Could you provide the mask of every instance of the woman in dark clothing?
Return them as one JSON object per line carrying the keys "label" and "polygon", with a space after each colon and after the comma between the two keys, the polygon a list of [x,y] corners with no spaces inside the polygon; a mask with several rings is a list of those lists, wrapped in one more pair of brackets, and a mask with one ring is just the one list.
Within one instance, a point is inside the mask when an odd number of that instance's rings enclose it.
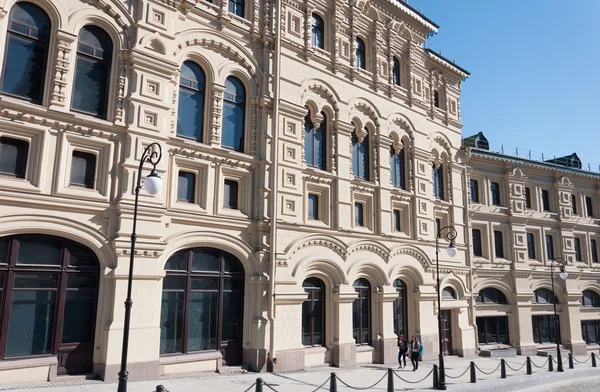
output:
{"label": "woman in dark clothing", "polygon": [[413,371],[416,371],[418,368],[419,356],[420,356],[419,352],[421,345],[416,336],[413,336],[411,341],[410,344],[411,358],[411,362],[413,366]]}
{"label": "woman in dark clothing", "polygon": [[[405,368],[406,366],[406,357],[408,350],[408,344],[403,335],[401,334],[398,339],[397,346],[398,344],[398,357],[399,369]],[[403,362],[405,364],[402,364],[402,360]]]}

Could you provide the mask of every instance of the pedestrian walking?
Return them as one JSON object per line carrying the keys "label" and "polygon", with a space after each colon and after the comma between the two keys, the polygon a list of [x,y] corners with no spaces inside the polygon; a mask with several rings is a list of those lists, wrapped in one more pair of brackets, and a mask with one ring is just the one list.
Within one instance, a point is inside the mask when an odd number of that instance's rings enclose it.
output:
{"label": "pedestrian walking", "polygon": [[418,365],[420,353],[421,345],[416,336],[413,336],[411,342],[410,341],[411,358],[411,362],[413,366],[413,371],[415,371],[418,369]]}
{"label": "pedestrian walking", "polygon": [[408,351],[408,343],[404,337],[402,333],[398,338],[398,343],[397,341],[398,349],[398,359],[399,367],[397,368],[401,369],[406,367],[406,358]]}

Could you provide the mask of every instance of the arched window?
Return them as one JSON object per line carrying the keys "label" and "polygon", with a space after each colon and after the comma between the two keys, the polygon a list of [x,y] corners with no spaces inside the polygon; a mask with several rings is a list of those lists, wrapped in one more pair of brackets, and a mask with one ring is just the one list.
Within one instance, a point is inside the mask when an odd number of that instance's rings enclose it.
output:
{"label": "arched window", "polygon": [[245,89],[241,81],[235,77],[229,76],[225,82],[225,89],[223,103],[223,110],[222,115],[223,119],[222,134],[222,146],[230,148],[236,151],[243,152],[244,148],[245,109]]}
{"label": "arched window", "polygon": [[0,239],[0,318],[3,322],[0,331],[0,358],[4,359],[34,356],[58,356],[58,374],[70,374],[92,371],[94,347],[94,335],[100,270],[97,257],[90,249],[70,240],[46,235],[18,235]]}
{"label": "arched window", "polygon": [[366,51],[364,42],[361,38],[357,38],[356,41],[356,67],[362,69],[366,69]]}
{"label": "arched window", "polygon": [[302,312],[302,341],[305,346],[321,346],[325,344],[324,333],[325,335],[325,285],[319,278],[308,278],[303,283],[303,287],[308,296],[307,300],[303,301]]}
{"label": "arched window", "polygon": [[434,92],[434,107],[439,108],[440,108],[440,96],[438,91],[436,89]]}
{"label": "arched window", "polygon": [[542,304],[558,304],[558,301],[556,297],[552,291],[548,289],[544,288],[540,288],[540,289],[535,290],[532,300],[533,303]]}
{"label": "arched window", "polygon": [[392,183],[395,188],[405,189],[405,148],[400,148],[398,152],[392,147],[390,151],[390,159],[391,173]]}
{"label": "arched window", "polygon": [[182,66],[179,87],[177,129],[177,135],[193,139],[202,142],[203,138],[204,106],[205,86],[205,74],[201,67],[195,63],[190,61],[185,61]]}
{"label": "arched window", "polygon": [[113,47],[112,41],[107,33],[99,27],[92,25],[87,25],[79,32],[74,84],[73,88],[72,107],[73,110],[84,112],[102,118],[106,118]]}
{"label": "arched window", "polygon": [[433,189],[435,198],[440,200],[444,200],[444,182],[443,163],[437,166],[433,165],[433,171],[432,169],[433,177]]}
{"label": "arched window", "polygon": [[326,170],[326,135],[327,119],[326,114],[322,112],[323,119],[317,128],[314,124],[313,124],[310,117],[310,112],[308,112],[305,118],[305,160],[307,165],[318,168],[322,170]]}
{"label": "arched window", "polygon": [[507,300],[505,295],[499,290],[494,288],[486,288],[479,291],[478,295],[476,298],[476,303],[483,304],[507,304]]}
{"label": "arched window", "polygon": [[456,293],[454,289],[450,287],[445,287],[442,291],[442,299],[453,300],[457,299]]}
{"label": "arched window", "polygon": [[366,345],[371,343],[371,287],[369,281],[361,278],[354,282],[353,286],[358,294],[358,298],[353,301],[353,334],[357,345]]}
{"label": "arched window", "polygon": [[5,49],[4,68],[2,83],[2,92],[30,100],[34,103],[42,103],[49,41],[52,27],[49,17],[40,7],[28,2],[20,2],[12,7],[9,18],[7,40],[7,44]]}
{"label": "arched window", "polygon": [[235,14],[235,15],[243,18],[244,16],[244,0],[228,0],[228,8],[229,12]]}
{"label": "arched window", "polygon": [[404,334],[405,338],[408,338],[408,323],[407,300],[407,288],[405,283],[400,279],[396,279],[393,284],[398,294],[398,298],[395,299],[394,304],[394,330],[398,336]]}
{"label": "arched window", "polygon": [[177,252],[168,259],[165,265],[166,274],[163,283],[161,314],[160,353],[164,354],[206,351],[220,351],[227,365],[237,364],[241,363],[242,347],[243,302],[244,272],[243,267],[237,258],[225,252],[210,248],[194,248]]}
{"label": "arched window", "polygon": [[393,84],[396,85],[400,85],[401,83],[400,62],[395,56],[393,59],[392,75],[393,77]]}
{"label": "arched window", "polygon": [[317,48],[324,49],[324,25],[323,20],[320,16],[313,12],[312,17],[312,46]]}
{"label": "arched window", "polygon": [[367,134],[365,135],[363,140],[361,142],[358,138],[355,131],[352,135],[352,164],[353,174],[355,177],[364,179],[368,181],[370,179],[369,170],[369,135]]}
{"label": "arched window", "polygon": [[587,307],[600,307],[600,295],[594,291],[592,290],[584,290],[581,298],[581,302],[582,306]]}

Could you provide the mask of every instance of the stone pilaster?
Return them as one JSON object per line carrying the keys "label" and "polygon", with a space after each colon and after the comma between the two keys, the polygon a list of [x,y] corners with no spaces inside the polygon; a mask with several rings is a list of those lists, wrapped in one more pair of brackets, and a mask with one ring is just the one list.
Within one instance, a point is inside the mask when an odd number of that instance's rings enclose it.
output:
{"label": "stone pilaster", "polygon": [[211,113],[212,113],[210,125],[210,132],[207,142],[213,146],[219,146],[221,142],[222,121],[223,96],[225,89],[223,85],[213,84],[211,100]]}
{"label": "stone pilaster", "polygon": [[66,99],[68,94],[67,90],[68,76],[71,68],[74,70],[75,54],[73,51],[77,36],[60,30],[57,30],[57,42],[56,59],[54,63],[54,76],[52,80],[52,92],[50,102],[50,106],[56,109],[61,109],[68,110],[69,105],[67,104]]}

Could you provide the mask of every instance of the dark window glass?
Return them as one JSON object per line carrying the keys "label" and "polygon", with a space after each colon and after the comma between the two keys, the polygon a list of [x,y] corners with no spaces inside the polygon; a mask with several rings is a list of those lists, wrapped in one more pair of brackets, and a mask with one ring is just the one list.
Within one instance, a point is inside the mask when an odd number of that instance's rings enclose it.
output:
{"label": "dark window glass", "polygon": [[364,206],[362,203],[356,202],[354,204],[354,210],[355,226],[364,226]]}
{"label": "dark window glass", "polygon": [[557,341],[557,336],[556,323],[555,319],[553,315],[549,316],[532,316],[532,324],[533,330],[534,342],[538,344],[553,343],[555,344]]}
{"label": "dark window glass", "polygon": [[244,17],[244,0],[228,0],[228,8],[229,12],[235,14],[235,15],[240,17]]}
{"label": "dark window glass", "polygon": [[472,229],[473,248],[473,252],[474,256],[482,257],[483,255],[482,248],[482,244],[481,231],[478,229]]}
{"label": "dark window glass", "polygon": [[405,189],[405,157],[404,148],[401,148],[397,153],[394,148],[391,148],[390,153],[391,175],[392,179],[392,183],[395,188]]}
{"label": "dark window glass", "polygon": [[581,243],[580,238],[576,237],[574,239],[575,257],[576,261],[582,262],[582,254]]}
{"label": "dark window glass", "polygon": [[393,82],[394,85],[400,85],[400,62],[395,56],[393,59],[393,66],[392,70]]}
{"label": "dark window glass", "polygon": [[353,301],[353,335],[357,345],[362,345],[370,344],[371,340],[370,332],[371,322],[371,287],[369,281],[365,279],[359,279],[354,282],[353,286],[358,294],[358,298]]}
{"label": "dark window glass", "polygon": [[494,231],[494,236],[495,252],[495,256],[499,258],[504,258],[504,250],[503,239],[503,235],[501,231]]}
{"label": "dark window glass", "polygon": [[455,291],[450,287],[445,287],[442,291],[442,298],[445,299],[457,299],[457,297]]}
{"label": "dark window glass", "polygon": [[407,288],[405,283],[401,279],[396,279],[393,284],[399,297],[395,299],[394,304],[394,330],[399,337],[402,333],[403,334],[408,337],[408,323]]}
{"label": "dark window glass", "polygon": [[0,264],[7,264],[8,262],[8,252],[9,242],[10,241],[5,238],[1,239],[0,240]]}
{"label": "dark window glass", "polygon": [[531,196],[530,188],[525,188],[525,207],[528,209],[532,209]]}
{"label": "dark window glass", "polygon": [[96,300],[97,284],[98,279],[96,275],[73,274],[68,277],[63,320],[62,343],[92,342],[93,340]]}
{"label": "dark window glass", "polygon": [[551,235],[547,235],[545,236],[547,255],[548,259],[550,260],[554,259],[554,255],[553,238]]}
{"label": "dark window glass", "polygon": [[326,136],[327,118],[325,113],[321,113],[323,119],[318,127],[315,127],[310,118],[310,111],[305,118],[305,160],[307,165],[318,168],[322,170],[326,170],[326,162],[325,158],[326,154]]}
{"label": "dark window glass", "polygon": [[87,267],[97,268],[98,264],[97,258],[94,252],[88,248],[81,245],[75,243],[71,243],[69,247],[69,256],[68,265],[73,267],[82,268],[89,268]]}
{"label": "dark window glass", "polygon": [[27,235],[19,237],[19,248],[16,263],[24,265],[60,265],[63,242],[60,238],[32,235]]}
{"label": "dark window glass", "polygon": [[440,102],[439,93],[436,89],[434,92],[434,107],[439,108],[440,108]]}
{"label": "dark window glass", "polygon": [[203,136],[204,106],[205,84],[205,74],[201,67],[192,61],[187,61],[182,64],[179,88],[177,127],[177,135],[193,139],[202,142]]}
{"label": "dark window glass", "polygon": [[224,182],[224,207],[232,209],[238,209],[238,181],[226,179]]}
{"label": "dark window glass", "polygon": [[596,241],[595,239],[591,239],[590,241],[591,249],[591,258],[593,263],[598,263],[598,257],[597,252]]}
{"label": "dark window glass", "polygon": [[102,118],[106,118],[113,46],[112,41],[106,32],[100,28],[94,25],[90,25],[83,28],[79,34],[72,102],[72,109],[91,114]]}
{"label": "dark window glass", "polygon": [[499,290],[494,288],[487,288],[480,290],[476,299],[476,303],[487,304],[507,304],[507,300],[505,295]]}
{"label": "dark window glass", "polygon": [[360,38],[356,38],[356,67],[362,69],[366,69],[366,53],[364,41]]}
{"label": "dark window glass", "polygon": [[51,23],[49,17],[40,7],[28,2],[20,2],[13,6],[10,12],[7,39],[4,62],[5,66],[2,84],[2,92],[30,100],[35,103],[42,103],[48,47],[51,29]]}
{"label": "dark window glass", "polygon": [[323,20],[318,14],[312,13],[312,46],[317,48],[324,49],[324,25]]}
{"label": "dark window glass", "polygon": [[394,231],[399,232],[401,231],[401,214],[400,210],[394,209],[393,212],[394,227]]}
{"label": "dark window glass", "polygon": [[177,201],[183,201],[191,203],[195,203],[195,183],[196,175],[193,173],[183,171],[179,171],[178,177],[177,196]]}
{"label": "dark window glass", "polygon": [[527,240],[528,258],[531,259],[535,259],[536,257],[535,244],[534,234],[530,233],[527,233]]}
{"label": "dark window glass", "polygon": [[477,317],[476,321],[478,332],[478,340],[479,344],[509,344],[508,323],[508,316],[499,316],[497,317]]}
{"label": "dark window glass", "polygon": [[444,200],[444,184],[443,165],[436,166],[438,167],[433,166],[433,185],[434,197],[437,199]]}
{"label": "dark window glass", "polygon": [[435,220],[436,236],[438,236],[442,227],[441,219],[437,218]]}
{"label": "dark window glass", "polygon": [[586,199],[586,204],[587,216],[590,217],[594,217],[593,209],[592,198],[588,196],[586,196],[585,201]]}
{"label": "dark window glass", "polygon": [[309,219],[318,220],[319,218],[319,199],[318,195],[314,194],[309,194],[308,197],[308,217]]}
{"label": "dark window glass", "polygon": [[182,352],[183,350],[182,335],[184,319],[184,311],[185,279],[181,278],[165,277],[163,281],[163,288],[161,306],[161,319],[160,352],[164,354]]}
{"label": "dark window glass", "polygon": [[584,290],[583,293],[581,300],[583,306],[586,307],[600,307],[600,295],[594,291],[592,290]]}
{"label": "dark window glass", "polygon": [[550,193],[546,190],[542,190],[542,199],[543,211],[550,211],[549,194]]}
{"label": "dark window glass", "polygon": [[26,141],[4,137],[0,137],[0,173],[14,176],[18,178],[25,178],[27,162],[29,147],[29,143]]}
{"label": "dark window glass", "polygon": [[558,304],[558,301],[556,297],[552,291],[548,289],[542,288],[535,290],[532,301],[533,303],[544,304],[554,304],[554,303]]}
{"label": "dark window glass", "polygon": [[500,205],[500,188],[498,183],[494,182],[491,183],[491,188],[492,204],[495,205]]}
{"label": "dark window glass", "polygon": [[352,136],[352,160],[353,174],[355,177],[364,179],[368,181],[370,179],[369,150],[369,135],[367,134],[361,142],[356,135],[355,131]]}
{"label": "dark window glass", "polygon": [[577,200],[576,195],[572,194],[571,196],[572,210],[573,215],[578,215],[577,204]]}
{"label": "dark window glass", "polygon": [[308,346],[316,346],[325,344],[324,338],[325,308],[324,302],[325,296],[324,284],[320,279],[314,278],[308,278],[303,283],[304,290],[308,294],[308,298],[303,302],[302,309],[302,337],[303,345]]}
{"label": "dark window glass", "polygon": [[221,262],[221,255],[219,251],[215,249],[197,248],[187,252],[192,254],[192,263],[191,270],[199,272],[201,271],[206,272],[220,272]]}
{"label": "dark window glass", "polygon": [[90,189],[94,188],[96,163],[96,155],[89,153],[78,151],[73,151],[72,157],[70,179],[70,185],[82,186]]}
{"label": "dark window glass", "polygon": [[470,182],[470,199],[472,202],[479,203],[479,198],[478,181],[476,180],[471,179]]}
{"label": "dark window glass", "polygon": [[584,341],[588,344],[596,344],[600,343],[600,320],[584,320],[586,321],[581,321],[582,337]]}
{"label": "dark window glass", "polygon": [[223,147],[234,149],[232,150],[243,152],[244,148],[245,112],[245,89],[242,83],[239,79],[229,76],[225,82],[225,88],[223,100],[223,105],[222,118],[223,118],[221,142]]}

